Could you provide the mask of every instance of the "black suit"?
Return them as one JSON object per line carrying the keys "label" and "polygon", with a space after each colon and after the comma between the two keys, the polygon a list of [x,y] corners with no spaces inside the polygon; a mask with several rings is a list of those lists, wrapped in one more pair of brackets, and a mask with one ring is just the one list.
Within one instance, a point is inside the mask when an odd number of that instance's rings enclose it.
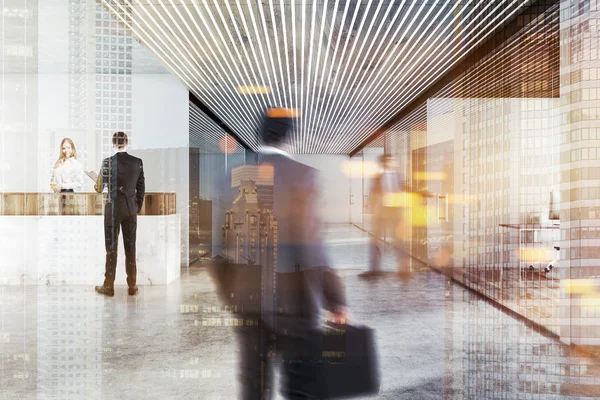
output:
{"label": "black suit", "polygon": [[[244,326],[237,329],[242,352],[240,361],[242,396],[244,400],[270,399],[273,394],[273,375],[271,358],[274,353],[281,355],[282,395],[288,399],[314,399],[319,390],[316,384],[315,370],[306,367],[303,361],[304,354],[309,354],[315,341],[322,308],[336,313],[345,308],[346,302],[344,288],[338,276],[327,267],[329,263],[320,234],[320,221],[317,202],[318,195],[316,170],[281,154],[260,154],[259,164],[272,166],[274,171],[274,198],[273,211],[278,223],[277,252],[277,291],[276,310],[263,306],[259,326]],[[269,293],[264,293],[263,303],[268,302]],[[255,319],[256,315],[244,315],[248,319]],[[267,279],[271,279],[273,275],[267,275]],[[273,287],[273,282],[265,286]]]}
{"label": "black suit", "polygon": [[141,210],[143,203],[145,191],[145,181],[142,160],[125,152],[119,152],[109,158],[104,159],[95,189],[100,193],[104,187],[108,187],[108,196],[105,208],[104,220],[106,257],[106,265],[104,286],[108,288],[114,288],[117,257],[119,230],[123,228],[123,238],[126,261],[127,282],[130,288],[136,286],[136,243],[137,215]]}

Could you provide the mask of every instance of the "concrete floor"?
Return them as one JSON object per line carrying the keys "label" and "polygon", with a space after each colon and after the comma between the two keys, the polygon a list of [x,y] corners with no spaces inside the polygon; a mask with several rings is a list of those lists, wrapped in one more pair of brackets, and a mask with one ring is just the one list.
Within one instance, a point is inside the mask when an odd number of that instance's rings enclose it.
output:
{"label": "concrete floor", "polygon": [[[182,272],[181,279],[165,287],[142,287],[137,297],[128,297],[125,288],[118,288],[114,299],[97,296],[91,287],[52,286],[0,287],[0,399],[233,399],[238,397],[237,364],[238,350],[233,329],[223,324],[232,316],[222,310],[212,282],[203,266],[198,264]],[[590,359],[572,353],[569,348],[537,332],[437,273],[426,269],[416,271],[410,281],[397,281],[393,275],[377,280],[364,281],[357,277],[367,262],[369,240],[366,234],[348,225],[328,227],[325,235],[332,263],[346,283],[351,323],[368,325],[376,330],[382,381],[379,399],[517,399],[600,398],[600,367]],[[393,272],[395,263],[391,250],[386,248],[385,268]]]}

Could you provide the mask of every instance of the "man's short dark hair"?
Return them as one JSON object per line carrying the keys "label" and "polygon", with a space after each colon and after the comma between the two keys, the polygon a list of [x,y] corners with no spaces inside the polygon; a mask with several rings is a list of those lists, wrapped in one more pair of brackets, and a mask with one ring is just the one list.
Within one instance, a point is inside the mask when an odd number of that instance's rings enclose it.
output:
{"label": "man's short dark hair", "polygon": [[289,139],[294,123],[293,118],[285,117],[274,117],[269,114],[269,110],[268,109],[263,119],[260,134],[263,144],[268,145],[277,145],[284,142]]}
{"label": "man's short dark hair", "polygon": [[113,146],[118,146],[116,147],[121,148],[127,146],[128,142],[128,138],[126,134],[121,131],[117,131],[119,132],[114,133],[112,138],[112,142]]}

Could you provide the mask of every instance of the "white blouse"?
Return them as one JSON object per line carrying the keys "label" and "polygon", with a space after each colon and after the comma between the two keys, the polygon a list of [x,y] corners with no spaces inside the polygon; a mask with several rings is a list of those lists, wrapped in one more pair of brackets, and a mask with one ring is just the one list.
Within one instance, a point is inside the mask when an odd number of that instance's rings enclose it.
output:
{"label": "white blouse", "polygon": [[82,189],[84,184],[84,171],[79,161],[72,157],[71,157],[58,167],[54,169],[53,183],[60,184],[62,189],[72,189],[76,191]]}

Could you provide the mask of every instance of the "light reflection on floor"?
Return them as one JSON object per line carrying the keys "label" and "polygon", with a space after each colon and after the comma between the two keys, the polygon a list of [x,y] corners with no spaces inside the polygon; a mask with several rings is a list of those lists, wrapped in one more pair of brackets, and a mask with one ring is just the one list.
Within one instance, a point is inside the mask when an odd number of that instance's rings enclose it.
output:
{"label": "light reflection on floor", "polygon": [[[186,399],[231,399],[237,397],[238,390],[236,366],[237,348],[232,328],[226,325],[230,315],[222,311],[205,268],[195,266],[183,272],[180,280],[166,287],[141,288],[138,298],[130,298],[122,288],[112,300],[99,297],[89,287],[0,287],[0,399],[46,398],[51,399],[111,398]],[[392,275],[381,280],[364,281],[356,277],[367,263],[368,237],[356,228],[342,225],[328,228],[326,238],[332,262],[346,282],[352,322],[376,328],[383,384],[378,398],[387,399],[515,399],[600,398],[599,365],[590,359],[575,354],[554,339],[546,337],[437,273],[426,270],[416,272],[409,282],[397,281]],[[393,272],[395,260],[386,248],[385,268]]]}

